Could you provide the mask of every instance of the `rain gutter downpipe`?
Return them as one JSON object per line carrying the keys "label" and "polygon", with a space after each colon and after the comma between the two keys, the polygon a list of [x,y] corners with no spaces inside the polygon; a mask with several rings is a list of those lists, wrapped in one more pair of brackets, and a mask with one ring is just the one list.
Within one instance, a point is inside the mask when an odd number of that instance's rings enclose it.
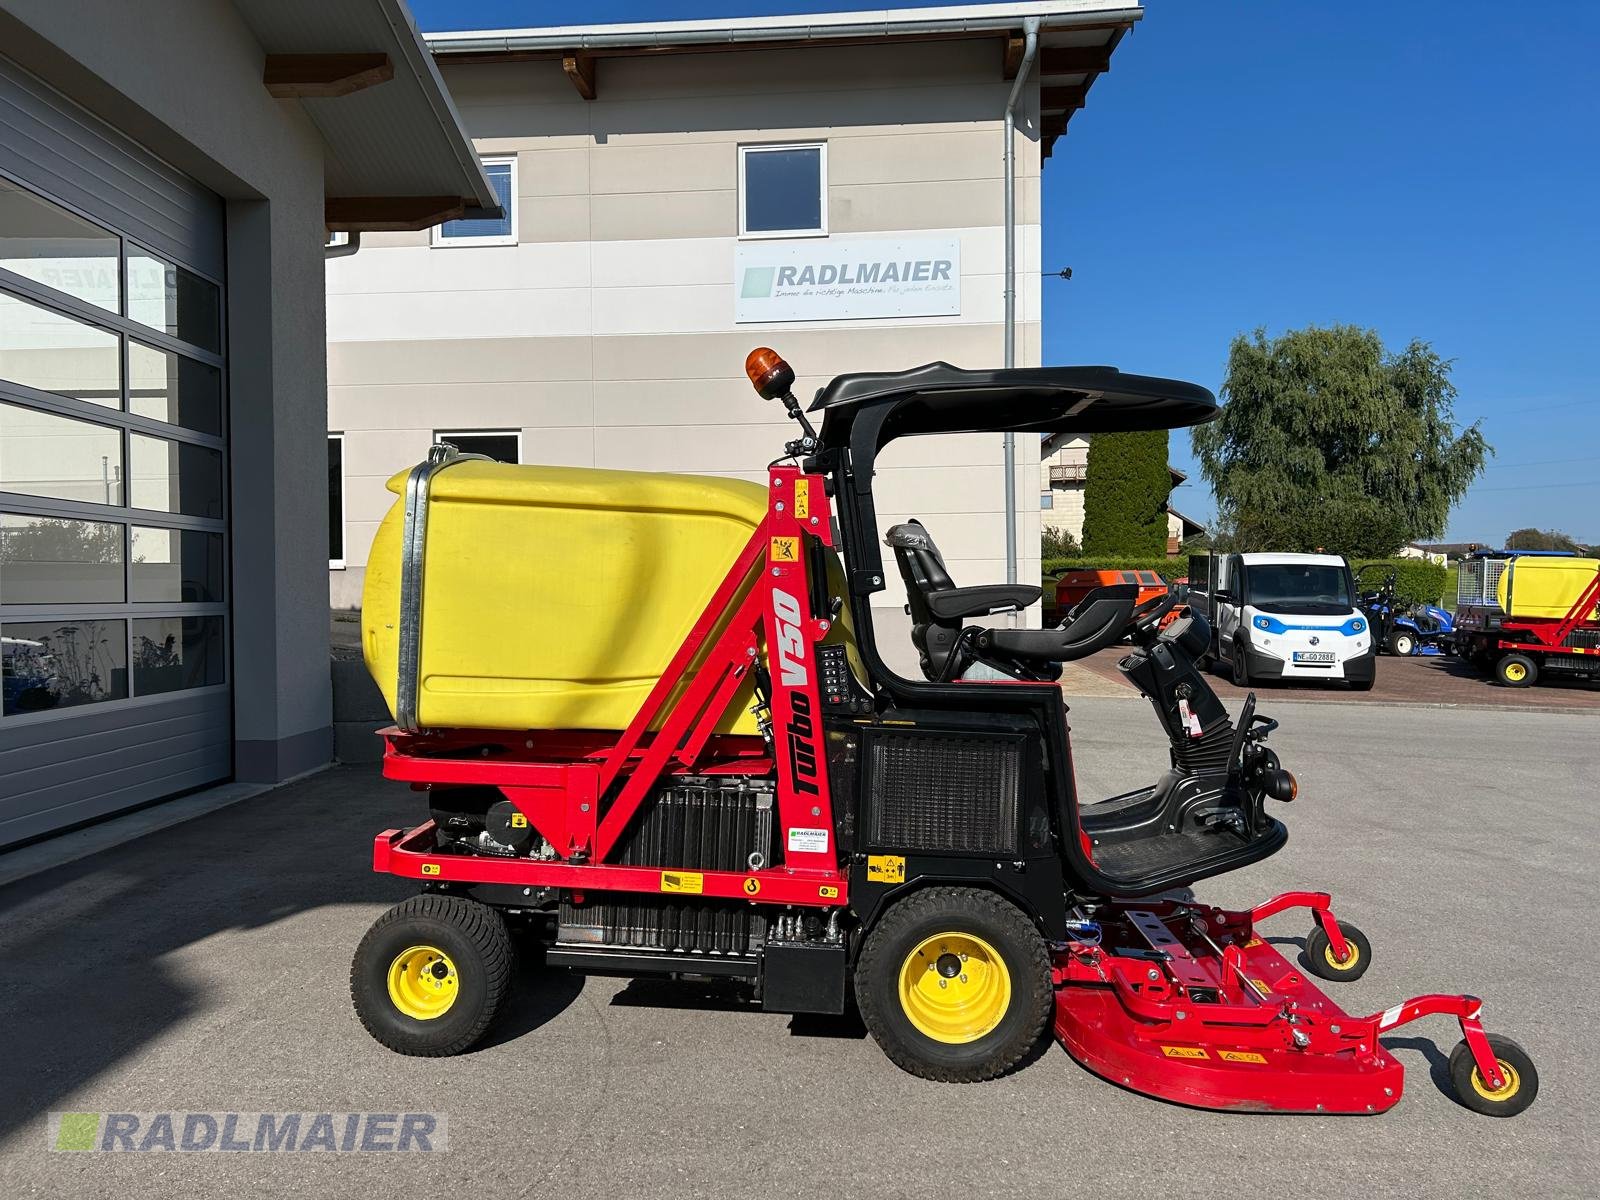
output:
{"label": "rain gutter downpipe", "polygon": [[[1004,121],[1004,368],[1015,367],[1016,317],[1016,278],[1015,107],[1031,72],[1038,45],[1039,19],[1031,16],[1024,21],[1025,47],[1006,105]],[[1018,519],[1015,483],[1016,457],[1015,432],[1004,433],[1004,505],[1006,582],[1014,585],[1018,578]]]}

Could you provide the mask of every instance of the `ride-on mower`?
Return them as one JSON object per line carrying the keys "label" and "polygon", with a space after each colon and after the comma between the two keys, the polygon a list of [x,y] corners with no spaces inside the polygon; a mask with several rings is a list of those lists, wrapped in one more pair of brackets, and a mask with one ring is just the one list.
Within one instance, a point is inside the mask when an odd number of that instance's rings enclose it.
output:
{"label": "ride-on mower", "polygon": [[[732,977],[771,1011],[841,1014],[852,994],[867,1028],[892,1061],[918,1076],[957,1083],[992,1078],[1025,1061],[1049,1027],[1079,1063],[1116,1084],[1183,1104],[1245,1111],[1375,1113],[1399,1101],[1404,1074],[1379,1039],[1425,1015],[1454,1017],[1464,1037],[1449,1060],[1454,1089],[1467,1108],[1505,1117],[1526,1109],[1538,1087],[1533,1063],[1513,1041],[1483,1032],[1476,997],[1426,994],[1364,1017],[1346,1014],[1311,981],[1359,979],[1373,962],[1368,938],[1334,916],[1328,894],[1296,890],[1242,911],[1204,905],[1176,890],[1269,857],[1287,838],[1267,804],[1294,800],[1298,785],[1266,743],[1275,726],[1248,697],[1234,721],[1193,664],[1210,642],[1201,617],[1160,627],[1173,596],[1137,603],[1137,584],[1099,586],[1048,629],[1017,628],[1005,617],[1039,600],[1037,586],[955,584],[929,529],[912,520],[887,530],[924,679],[898,676],[879,653],[870,598],[888,586],[873,495],[874,462],[894,438],[1004,430],[1037,435],[1178,427],[1212,419],[1217,404],[1203,387],[1096,367],[966,371],[939,362],[901,373],[843,375],[820,390],[807,415],[792,394],[793,370],[765,348],[745,365],[759,394],[782,404],[799,429],[759,486],[729,480],[496,464],[443,447],[390,486],[402,497],[378,534],[368,570],[363,633],[367,659],[393,707],[383,772],[427,794],[431,820],[376,836],[374,868],[421,882],[422,893],[385,913],[362,940],[351,971],[355,1009],[374,1038],[400,1053],[440,1056],[466,1051],[487,1029],[511,986],[514,936],[548,964],[599,974]],[[1118,667],[1151,703],[1170,746],[1170,769],[1148,788],[1091,804],[1076,794],[1060,667],[1127,636],[1133,642]],[[1291,909],[1310,912],[1303,965],[1284,959],[1259,927]]]}

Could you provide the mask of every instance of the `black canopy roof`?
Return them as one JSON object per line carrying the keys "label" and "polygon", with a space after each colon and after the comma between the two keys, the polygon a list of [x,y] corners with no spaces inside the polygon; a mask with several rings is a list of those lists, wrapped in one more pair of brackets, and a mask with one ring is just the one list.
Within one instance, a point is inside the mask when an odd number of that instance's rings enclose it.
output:
{"label": "black canopy roof", "polygon": [[820,439],[830,447],[848,444],[854,424],[867,413],[883,421],[876,440],[877,448],[898,437],[926,434],[993,431],[1098,433],[1183,427],[1207,422],[1219,411],[1213,393],[1197,384],[1124,373],[1109,366],[1090,366],[968,370],[937,362],[898,373],[859,373],[839,376],[819,391],[809,411],[823,413]]}

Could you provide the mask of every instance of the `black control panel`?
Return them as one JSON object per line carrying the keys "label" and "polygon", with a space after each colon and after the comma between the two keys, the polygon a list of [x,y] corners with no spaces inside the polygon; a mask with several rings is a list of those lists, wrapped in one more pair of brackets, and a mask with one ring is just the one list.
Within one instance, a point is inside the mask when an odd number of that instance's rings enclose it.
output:
{"label": "black control panel", "polygon": [[847,647],[842,644],[817,646],[816,651],[822,701],[826,711],[865,712],[870,710],[870,698],[858,684],[848,664]]}

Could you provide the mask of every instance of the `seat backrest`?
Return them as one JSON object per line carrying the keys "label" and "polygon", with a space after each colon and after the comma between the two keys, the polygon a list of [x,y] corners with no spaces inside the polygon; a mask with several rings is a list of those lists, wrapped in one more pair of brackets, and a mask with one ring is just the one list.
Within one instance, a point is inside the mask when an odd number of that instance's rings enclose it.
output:
{"label": "seat backrest", "polygon": [[[914,520],[893,526],[885,535],[885,544],[894,550],[898,568],[906,587],[908,602],[915,626],[939,623],[928,606],[927,593],[947,590],[955,587],[942,558],[929,533],[919,521]],[[954,627],[961,627],[958,620]]]}

